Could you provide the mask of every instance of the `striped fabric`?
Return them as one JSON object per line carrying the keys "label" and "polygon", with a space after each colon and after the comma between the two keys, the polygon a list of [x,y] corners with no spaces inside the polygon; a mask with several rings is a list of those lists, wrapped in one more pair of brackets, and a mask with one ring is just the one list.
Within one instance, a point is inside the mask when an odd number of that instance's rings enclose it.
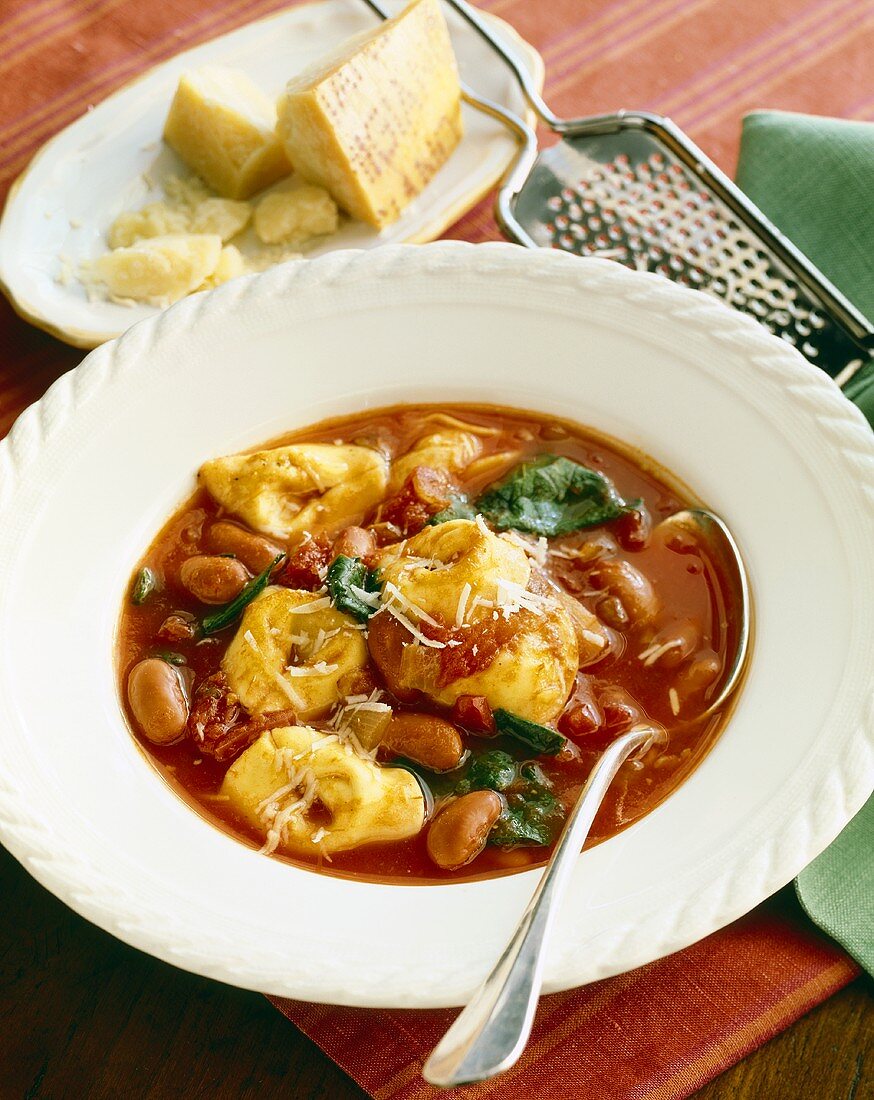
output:
{"label": "striped fabric", "polygon": [[[570,116],[630,107],[670,114],[730,174],[736,158],[740,116],[749,109],[764,107],[874,120],[874,5],[865,0],[483,0],[482,6],[506,19],[541,50],[547,66],[547,99],[556,111]],[[693,948],[639,971],[544,1001],[532,1045],[519,1066],[501,1081],[465,1092],[466,1096],[547,1098],[563,1094],[582,1100],[666,1100],[687,1095],[849,981],[855,969],[837,949],[803,923],[786,898],[771,903]],[[79,114],[148,67],[183,49],[286,6],[289,0],[0,0],[0,200],[39,146]],[[446,1026],[448,1014],[352,1011],[282,1002],[279,1006],[378,1100],[412,1100],[435,1095],[419,1078],[421,1059]],[[0,434],[57,376],[80,360],[81,354],[24,325],[4,302],[0,306]],[[470,212],[445,235],[477,242],[498,238],[488,199]]]}
{"label": "striped fabric", "polygon": [[[681,953],[638,970],[576,991],[543,998],[529,1047],[516,1067],[497,1080],[463,1090],[464,1100],[560,1100],[675,1100],[689,1095],[847,983],[857,970],[826,938],[810,930],[787,891],[738,922]],[[353,1010],[277,1000],[276,1005],[377,1100],[433,1100],[441,1094],[421,1081],[421,1064],[453,1019],[455,1013]]]}

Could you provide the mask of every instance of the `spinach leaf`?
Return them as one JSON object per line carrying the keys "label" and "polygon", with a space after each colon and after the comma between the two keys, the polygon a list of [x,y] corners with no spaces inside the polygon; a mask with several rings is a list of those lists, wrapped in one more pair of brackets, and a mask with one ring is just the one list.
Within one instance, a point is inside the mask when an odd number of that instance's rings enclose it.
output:
{"label": "spinach leaf", "polygon": [[272,563],[260,574],[250,580],[237,597],[218,611],[205,617],[202,621],[202,630],[205,635],[213,634],[235,622],[246,606],[260,594],[269,582],[271,572],[285,556],[284,552],[276,556]]}
{"label": "spinach leaf", "polygon": [[486,491],[477,502],[476,508],[498,530],[514,529],[548,537],[564,535],[582,528],[603,523],[617,518],[632,507],[621,498],[610,481],[603,475],[566,457],[543,455],[531,462],[524,463],[512,471],[504,481]]}
{"label": "spinach leaf", "polygon": [[463,519],[474,520],[477,514],[477,508],[472,505],[464,495],[453,496],[448,507],[437,513],[428,521],[428,525],[437,525],[454,520]]}
{"label": "spinach leaf", "polygon": [[502,791],[511,786],[517,779],[517,771],[515,762],[509,754],[500,750],[489,750],[475,757],[470,764],[465,778],[460,781],[456,788],[456,793],[463,794],[475,790],[489,789],[496,791]]}
{"label": "spinach leaf", "polygon": [[134,579],[132,584],[130,597],[133,604],[138,606],[143,604],[148,598],[158,587],[158,582],[157,577],[154,571],[148,567],[143,567],[138,573]]}
{"label": "spinach leaf", "polygon": [[512,792],[505,795],[507,805],[495,824],[489,836],[489,844],[507,847],[548,845],[552,842],[563,819],[561,804],[549,790],[539,789],[535,792]]}
{"label": "spinach leaf", "polygon": [[377,592],[379,587],[378,573],[368,571],[361,558],[339,555],[332,563],[328,571],[326,582],[329,593],[336,608],[365,624],[378,608],[365,601],[360,593],[371,594]]}
{"label": "spinach leaf", "polygon": [[182,654],[174,651],[162,650],[158,650],[155,655],[169,664],[176,666],[187,665],[187,658]]}
{"label": "spinach leaf", "polygon": [[503,709],[496,709],[494,713],[495,726],[499,732],[512,736],[526,744],[540,754],[555,755],[562,749],[566,742],[566,738],[555,730],[523,718]]}

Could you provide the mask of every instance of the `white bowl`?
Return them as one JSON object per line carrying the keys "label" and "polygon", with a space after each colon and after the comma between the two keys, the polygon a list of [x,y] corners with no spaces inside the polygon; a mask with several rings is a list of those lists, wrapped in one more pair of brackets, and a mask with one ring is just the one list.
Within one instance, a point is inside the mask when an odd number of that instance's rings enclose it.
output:
{"label": "white bowl", "polygon": [[353,1005],[427,1007],[462,1003],[490,967],[534,887],[536,871],[481,882],[423,887],[385,886],[318,875],[262,857],[203,821],[168,788],[129,736],[119,708],[113,670],[114,628],[132,566],[165,517],[187,495],[200,462],[330,415],[404,400],[500,402],[575,418],[642,448],[686,481],[729,521],[747,557],[757,611],[757,637],[749,676],[729,725],[701,766],[663,805],[624,833],[581,855],[549,952],[546,988],[563,989],[637,966],[695,941],[739,916],[784,884],[833,839],[870,793],[874,771],[870,670],[874,581],[874,443],[865,421],[827,378],[751,321],[700,294],[610,263],[509,246],[444,243],[338,254],[272,271],[185,301],[93,353],[21,416],[0,455],[0,838],[36,878],[85,917],[137,947],[196,972],[274,994]]}

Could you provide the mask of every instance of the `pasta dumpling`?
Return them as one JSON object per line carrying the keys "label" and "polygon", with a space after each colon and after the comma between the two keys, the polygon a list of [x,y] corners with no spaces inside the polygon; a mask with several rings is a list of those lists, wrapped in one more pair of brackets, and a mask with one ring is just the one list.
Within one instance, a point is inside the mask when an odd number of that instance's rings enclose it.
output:
{"label": "pasta dumpling", "polygon": [[355,445],[303,443],[218,458],[204,464],[200,470],[200,480],[212,497],[258,532],[290,540],[300,539],[306,532],[325,532],[330,535],[358,522],[381,500],[387,485],[388,467],[386,458],[379,451]]}
{"label": "pasta dumpling", "polygon": [[457,474],[464,470],[469,463],[479,455],[482,449],[481,440],[472,432],[449,429],[427,435],[418,440],[412,449],[392,462],[389,486],[390,492],[397,492],[411,472],[418,466],[426,466],[444,471],[450,474]]}
{"label": "pasta dumpling", "polygon": [[307,591],[271,586],[249,604],[222,661],[222,667],[231,689],[250,713],[259,714],[269,711],[291,708],[300,719],[308,720],[324,715],[341,699],[337,683],[341,677],[367,665],[367,649],[361,633],[352,619],[330,606],[327,597],[318,597]]}
{"label": "pasta dumpling", "polygon": [[380,766],[348,749],[335,735],[321,733],[307,726],[280,727],[263,733],[228,769],[220,789],[232,809],[266,839],[264,849],[306,855],[343,851],[369,843],[401,840],[418,834],[425,821],[425,803],[422,790],[413,774],[405,769]]}
{"label": "pasta dumpling", "polygon": [[[447,678],[445,654],[435,647],[411,641],[402,651],[396,680],[404,689],[422,691],[440,705],[451,706],[460,695],[484,696],[493,709],[504,708],[538,723],[551,720],[562,710],[573,685],[578,666],[579,646],[574,622],[559,598],[528,591],[532,568],[523,549],[512,539],[492,533],[480,522],[457,520],[429,528],[403,543],[400,552],[391,547],[383,556],[384,604],[416,625],[431,622],[464,633],[466,628],[479,628],[482,652],[473,654],[473,673]],[[453,637],[452,645],[464,644]]]}
{"label": "pasta dumpling", "polygon": [[529,562],[523,550],[508,539],[494,534],[483,524],[468,520],[455,520],[422,529],[420,533],[404,542],[386,547],[380,558],[381,577],[386,584],[396,587],[404,600],[409,601],[430,617],[435,617],[445,624],[475,622],[491,612],[502,586],[527,587],[531,572]]}

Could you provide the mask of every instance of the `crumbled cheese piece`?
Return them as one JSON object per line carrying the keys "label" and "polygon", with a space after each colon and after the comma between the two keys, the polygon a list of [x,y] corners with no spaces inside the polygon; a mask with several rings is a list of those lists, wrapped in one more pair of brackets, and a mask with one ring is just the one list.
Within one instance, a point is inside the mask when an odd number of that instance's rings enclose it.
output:
{"label": "crumbled cheese piece", "polygon": [[254,214],[254,227],[256,235],[264,244],[286,244],[336,232],[339,224],[339,216],[336,204],[327,191],[322,188],[307,184],[290,189],[277,190],[266,195],[258,202]]}
{"label": "crumbled cheese piece", "polygon": [[195,233],[210,233],[219,235],[225,243],[241,232],[246,228],[252,216],[252,207],[248,202],[214,197],[210,197],[196,204],[191,214],[188,230]]}
{"label": "crumbled cheese piece", "polygon": [[190,231],[189,218],[186,212],[171,206],[164,202],[153,202],[137,211],[120,213],[111,225],[107,235],[108,243],[112,249],[131,246],[140,240],[173,234],[186,233]]}
{"label": "crumbled cheese piece", "polygon": [[247,264],[239,251],[234,245],[226,245],[222,250],[216,268],[199,289],[211,289],[247,272]]}
{"label": "crumbled cheese piece", "polygon": [[116,249],[99,257],[90,268],[94,278],[105,286],[110,298],[143,301],[157,305],[171,304],[198,288],[216,270],[221,254],[221,238],[216,235],[171,234],[142,240],[128,247]]}

